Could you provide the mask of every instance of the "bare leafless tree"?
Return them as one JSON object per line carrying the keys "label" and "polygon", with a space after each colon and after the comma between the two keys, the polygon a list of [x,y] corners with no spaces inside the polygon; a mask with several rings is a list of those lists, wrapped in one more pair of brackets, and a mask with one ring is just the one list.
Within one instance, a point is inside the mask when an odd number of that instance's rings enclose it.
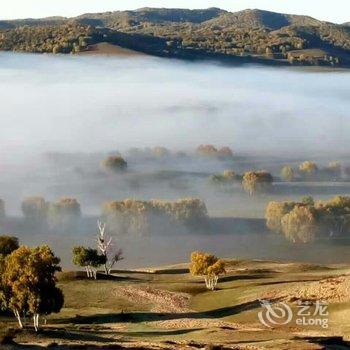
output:
{"label": "bare leafless tree", "polygon": [[98,220],[97,224],[98,226],[98,230],[97,245],[98,249],[105,258],[106,261],[104,266],[106,275],[110,274],[113,267],[116,263],[124,259],[122,250],[115,247],[113,243],[113,237],[109,236],[106,232],[106,224]]}

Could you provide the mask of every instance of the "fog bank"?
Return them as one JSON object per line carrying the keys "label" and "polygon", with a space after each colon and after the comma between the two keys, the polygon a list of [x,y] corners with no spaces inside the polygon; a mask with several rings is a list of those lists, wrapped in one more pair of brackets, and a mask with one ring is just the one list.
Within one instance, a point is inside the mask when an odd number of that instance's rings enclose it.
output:
{"label": "fog bank", "polygon": [[263,67],[237,68],[201,63],[191,63],[153,58],[133,58],[32,55],[0,53],[1,128],[0,132],[1,158],[11,158],[11,153],[28,154],[50,151],[85,152],[124,150],[128,148],[161,145],[168,147],[187,150],[203,143],[223,144],[241,152],[252,152],[261,151],[282,154],[333,152],[347,147],[350,128],[348,112],[350,108],[349,73],[341,72],[306,72],[302,70],[274,69]]}

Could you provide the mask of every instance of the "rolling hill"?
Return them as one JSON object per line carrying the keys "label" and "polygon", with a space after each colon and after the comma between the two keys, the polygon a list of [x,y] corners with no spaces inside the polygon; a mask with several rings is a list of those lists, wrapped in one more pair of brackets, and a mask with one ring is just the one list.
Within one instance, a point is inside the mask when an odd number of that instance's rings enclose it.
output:
{"label": "rolling hill", "polygon": [[216,8],[198,10],[143,8],[135,11],[124,11],[84,14],[74,18],[54,17],[39,19],[29,19],[6,21],[0,21],[0,50],[35,52],[72,53],[88,50],[90,46],[104,42],[153,55],[165,57],[174,57],[186,59],[214,59],[236,63],[260,63],[282,65],[350,66],[350,24],[341,25],[320,21],[311,17],[270,12],[256,9],[233,13]]}

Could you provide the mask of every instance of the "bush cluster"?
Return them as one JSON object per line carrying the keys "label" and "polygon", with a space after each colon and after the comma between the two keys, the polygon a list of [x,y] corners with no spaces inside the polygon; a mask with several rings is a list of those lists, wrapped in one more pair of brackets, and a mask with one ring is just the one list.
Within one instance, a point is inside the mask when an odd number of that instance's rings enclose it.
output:
{"label": "bush cluster", "polygon": [[266,224],[269,229],[275,232],[284,234],[288,240],[297,243],[306,243],[322,237],[333,238],[346,236],[350,234],[350,197],[337,196],[328,201],[315,201],[310,197],[306,197],[300,202],[270,202],[266,209]]}
{"label": "bush cluster", "polygon": [[81,215],[81,208],[79,202],[74,198],[62,198],[55,202],[49,203],[42,197],[29,197],[24,199],[21,206],[23,214],[28,223],[45,226],[47,225],[51,228],[56,229],[58,228],[65,229],[69,226],[75,224]]}
{"label": "bush cluster", "polygon": [[211,176],[210,177],[210,182],[215,185],[224,186],[231,185],[238,182],[242,180],[242,176],[239,175],[234,172],[235,171],[230,170],[226,170],[221,174],[215,174]]}
{"label": "bush cluster", "polygon": [[[285,181],[293,181],[297,180],[302,181],[323,181],[340,180],[342,177],[343,167],[339,161],[331,161],[327,166],[323,167],[319,167],[315,162],[311,161],[306,161],[301,163],[297,169],[287,165],[281,169],[281,178]],[[344,171],[346,174],[346,167]]]}
{"label": "bush cluster", "polygon": [[242,180],[243,189],[250,195],[252,195],[258,193],[266,193],[270,192],[272,187],[273,179],[272,175],[268,172],[264,170],[260,171],[252,171],[246,172],[243,176],[243,182]]}
{"label": "bush cluster", "polygon": [[123,157],[119,155],[114,155],[116,156],[110,156],[103,160],[101,164],[103,169],[111,173],[117,173],[123,171],[125,171],[127,168],[127,162]]}
{"label": "bush cluster", "polygon": [[109,202],[104,204],[102,212],[102,216],[106,222],[109,229],[118,233],[143,233],[148,232],[150,225],[153,220],[162,220],[164,224],[168,222],[178,223],[186,225],[197,225],[202,223],[207,217],[207,210],[203,200],[192,198],[185,198],[173,202],[169,201],[155,200],[145,201],[129,199],[118,201]]}
{"label": "bush cluster", "polygon": [[206,144],[208,145],[200,145],[196,150],[196,154],[200,156],[213,157],[224,160],[229,160],[233,158],[233,151],[228,147],[217,148],[210,144]]}

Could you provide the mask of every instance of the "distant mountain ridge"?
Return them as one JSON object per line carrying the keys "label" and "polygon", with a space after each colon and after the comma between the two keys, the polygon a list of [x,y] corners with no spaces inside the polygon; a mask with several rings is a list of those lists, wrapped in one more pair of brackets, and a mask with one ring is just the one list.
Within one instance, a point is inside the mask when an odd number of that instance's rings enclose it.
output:
{"label": "distant mountain ridge", "polygon": [[234,25],[242,27],[263,27],[275,30],[286,26],[295,25],[318,25],[322,22],[307,16],[290,15],[255,9],[253,10],[245,10],[234,13],[225,13],[216,18],[212,19],[209,23],[220,25]]}
{"label": "distant mountain ridge", "polygon": [[[308,16],[293,15],[278,13],[256,9],[249,9],[233,13],[217,8],[212,8],[196,10],[160,8],[150,8],[146,7],[131,11],[121,11],[97,13],[88,13],[71,18],[55,16],[38,19],[32,19],[34,18],[0,21],[0,25],[4,28],[7,27],[8,29],[24,25],[54,24],[71,20],[99,20],[101,25],[106,26],[112,22],[117,23],[124,20],[132,20],[140,22],[152,22],[157,23],[166,22],[183,23],[187,22],[192,23],[201,23],[206,22],[219,25],[235,25],[246,26],[250,25],[259,26],[264,26],[268,28],[275,29],[290,25],[318,25],[323,22]],[[350,22],[343,24],[348,26]]]}
{"label": "distant mountain ridge", "polygon": [[160,56],[192,59],[211,58],[235,62],[257,62],[273,64],[292,64],[346,66],[350,65],[350,23],[340,25],[322,21],[306,16],[278,13],[256,9],[245,10],[233,13],[216,8],[194,10],[158,8],[142,8],[134,11],[121,11],[98,13],[88,13],[73,18],[55,17],[6,21],[0,21],[0,49],[7,50],[38,52],[76,52],[88,49],[89,45],[104,41],[150,54]]}

